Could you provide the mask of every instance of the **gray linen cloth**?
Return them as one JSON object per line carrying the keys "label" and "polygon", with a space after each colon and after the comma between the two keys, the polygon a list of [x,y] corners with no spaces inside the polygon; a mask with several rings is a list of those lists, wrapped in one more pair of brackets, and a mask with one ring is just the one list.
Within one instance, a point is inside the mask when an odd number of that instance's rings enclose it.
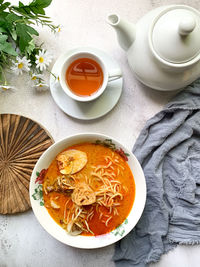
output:
{"label": "gray linen cloth", "polygon": [[148,266],[147,263],[158,261],[163,253],[167,252],[178,244],[200,244],[200,82],[199,80],[177,95],[164,109],[149,120],[136,141],[133,151],[143,168],[147,185],[147,199],[145,208],[141,218],[134,230],[119,242],[117,243],[113,259],[118,267],[141,267]]}

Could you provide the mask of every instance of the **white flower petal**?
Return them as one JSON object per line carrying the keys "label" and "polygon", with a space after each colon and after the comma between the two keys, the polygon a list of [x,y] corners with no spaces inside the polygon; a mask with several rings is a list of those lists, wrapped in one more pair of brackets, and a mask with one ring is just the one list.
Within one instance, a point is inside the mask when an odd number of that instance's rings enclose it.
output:
{"label": "white flower petal", "polygon": [[40,92],[42,91],[46,91],[49,90],[49,85],[44,83],[40,83],[35,85],[35,89]]}
{"label": "white flower petal", "polygon": [[52,60],[52,56],[47,52],[46,53],[44,49],[43,49],[41,50],[40,50],[38,55],[36,55],[36,59],[35,64],[36,62],[36,68],[39,68],[41,71],[46,70],[46,69],[49,65]]}
{"label": "white flower petal", "polygon": [[16,89],[14,86],[10,85],[0,85],[0,93],[2,93],[8,91],[8,90],[15,91]]}
{"label": "white flower petal", "polygon": [[12,61],[13,65],[11,68],[11,69],[15,74],[20,75],[24,72],[23,71],[27,72],[30,71],[30,67],[31,65],[30,60],[25,57],[25,56],[22,58],[21,58],[17,56],[16,59],[15,63],[14,61]]}
{"label": "white flower petal", "polygon": [[34,73],[31,75],[31,79],[33,80],[40,79],[44,79],[44,76],[42,74]]}

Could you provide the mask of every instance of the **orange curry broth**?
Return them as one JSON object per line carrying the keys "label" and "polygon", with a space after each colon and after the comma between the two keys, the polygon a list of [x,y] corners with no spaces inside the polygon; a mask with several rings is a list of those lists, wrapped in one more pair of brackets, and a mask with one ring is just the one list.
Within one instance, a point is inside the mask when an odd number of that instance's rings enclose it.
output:
{"label": "orange curry broth", "polygon": [[[122,190],[123,198],[122,200],[119,200],[120,204],[117,208],[119,215],[115,215],[114,216],[112,212],[113,218],[109,222],[107,228],[104,223],[99,220],[100,213],[96,210],[95,206],[93,207],[94,211],[94,215],[92,219],[87,221],[90,228],[95,235],[105,234],[112,231],[124,221],[128,216],[133,205],[134,200],[135,196],[135,185],[133,175],[127,163],[120,155],[113,151],[109,148],[103,146],[90,143],[81,143],[83,144],[74,145],[64,150],[75,149],[82,151],[86,153],[88,158],[88,161],[85,167],[79,172],[72,175],[76,177],[80,174],[87,175],[91,173],[91,165],[95,166],[102,165],[107,165],[104,156],[110,156],[114,153],[119,157],[120,163],[125,169],[118,175],[116,180],[120,181],[123,184],[121,185],[126,187],[126,190]],[[47,209],[52,218],[62,227],[62,225],[60,221],[63,220],[64,210],[64,206],[66,201],[71,198],[63,193],[55,192],[51,192],[46,195],[43,191],[44,202]],[[56,178],[57,176],[61,175],[58,168],[56,159],[54,159],[50,165],[44,179],[44,181],[48,178],[52,183]],[[50,205],[50,198],[58,196],[60,197],[55,202],[61,206],[59,210],[51,208]],[[110,215],[109,209],[101,206],[100,211],[106,215]],[[80,235],[92,235],[92,233],[84,232]],[[71,200],[67,205],[68,210],[72,204]],[[88,206],[91,207],[91,205]]]}

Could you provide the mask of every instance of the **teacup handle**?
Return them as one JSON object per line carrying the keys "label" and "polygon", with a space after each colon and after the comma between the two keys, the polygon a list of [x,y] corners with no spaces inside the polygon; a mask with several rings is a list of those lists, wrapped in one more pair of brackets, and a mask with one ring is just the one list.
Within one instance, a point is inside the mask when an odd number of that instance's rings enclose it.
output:
{"label": "teacup handle", "polygon": [[113,81],[122,77],[122,74],[121,69],[115,69],[111,71],[109,71],[108,76],[108,82]]}

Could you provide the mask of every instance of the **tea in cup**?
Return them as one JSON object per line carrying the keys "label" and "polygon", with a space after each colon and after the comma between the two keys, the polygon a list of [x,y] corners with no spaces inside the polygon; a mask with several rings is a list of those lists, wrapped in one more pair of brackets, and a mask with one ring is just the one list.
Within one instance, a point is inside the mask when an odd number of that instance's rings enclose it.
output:
{"label": "tea in cup", "polygon": [[60,83],[62,88],[67,95],[73,99],[79,101],[84,102],[91,101],[99,97],[105,90],[109,82],[118,79],[122,76],[121,70],[119,69],[111,71],[108,71],[105,65],[101,59],[93,53],[85,52],[80,52],[74,54],[66,59],[61,68],[60,77]]}

